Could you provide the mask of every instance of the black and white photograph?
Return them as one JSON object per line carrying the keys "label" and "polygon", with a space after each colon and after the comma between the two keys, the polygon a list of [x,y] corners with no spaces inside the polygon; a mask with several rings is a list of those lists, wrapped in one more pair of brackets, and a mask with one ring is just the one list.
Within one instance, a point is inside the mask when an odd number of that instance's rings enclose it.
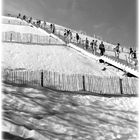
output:
{"label": "black and white photograph", "polygon": [[1,52],[2,57],[1,62],[1,125],[1,139],[4,140],[139,140],[139,94],[139,63],[138,22],[138,6],[139,0],[2,0],[1,21]]}

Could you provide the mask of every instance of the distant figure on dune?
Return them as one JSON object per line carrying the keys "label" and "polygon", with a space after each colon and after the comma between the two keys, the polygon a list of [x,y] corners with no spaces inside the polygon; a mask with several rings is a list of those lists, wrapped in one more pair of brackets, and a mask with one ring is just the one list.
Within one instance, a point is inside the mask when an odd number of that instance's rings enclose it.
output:
{"label": "distant figure on dune", "polygon": [[64,38],[66,38],[67,34],[67,30],[65,28],[64,33]]}
{"label": "distant figure on dune", "polygon": [[40,26],[41,24],[41,20],[39,20],[36,22],[37,26],[41,27]]}
{"label": "distant figure on dune", "polygon": [[19,15],[16,17],[18,18],[22,17],[21,16],[20,12]]}
{"label": "distant figure on dune", "polygon": [[69,35],[70,43],[71,41],[73,37],[72,38],[72,33],[70,29],[69,31]]}
{"label": "distant figure on dune", "polygon": [[96,55],[97,49],[97,41],[98,40],[94,41],[93,48],[94,46],[93,50],[94,48],[94,55]]}
{"label": "distant figure on dune", "polygon": [[133,60],[133,54],[134,52],[132,48],[130,46],[129,53],[129,57],[128,58],[130,64]]}
{"label": "distant figure on dune", "polygon": [[94,54],[94,47],[93,49],[94,41],[93,39],[90,44],[91,49],[93,52]]}
{"label": "distant figure on dune", "polygon": [[89,46],[89,42],[87,38],[86,39],[85,44],[87,50]]}
{"label": "distant figure on dune", "polygon": [[26,16],[24,14],[23,19],[24,20],[26,20]]}
{"label": "distant figure on dune", "polygon": [[103,40],[99,46],[100,54],[101,56],[104,55],[105,51],[105,47],[103,43]]}
{"label": "distant figure on dune", "polygon": [[53,26],[53,24],[50,24],[50,29],[52,32]]}
{"label": "distant figure on dune", "polygon": [[44,25],[43,25],[45,29],[46,27],[46,22],[44,20]]}
{"label": "distant figure on dune", "polygon": [[55,33],[55,25],[53,23],[52,28],[52,33]]}
{"label": "distant figure on dune", "polygon": [[67,30],[67,36],[69,36],[69,34],[70,30]]}
{"label": "distant figure on dune", "polygon": [[133,56],[133,49],[131,47],[129,50],[129,58],[131,59]]}
{"label": "distant figure on dune", "polygon": [[70,30],[66,29],[64,31],[64,38],[67,43],[70,42],[71,42],[72,36],[72,34]]}
{"label": "distant figure on dune", "polygon": [[78,33],[76,33],[76,40],[78,44],[79,42],[79,40],[80,38]]}
{"label": "distant figure on dune", "polygon": [[72,33],[71,30],[67,30],[67,37],[69,42],[71,42],[72,37]]}
{"label": "distant figure on dune", "polygon": [[30,24],[32,21],[32,17],[30,17],[29,22]]}
{"label": "distant figure on dune", "polygon": [[133,53],[133,58],[134,64],[136,67],[138,63],[136,49]]}
{"label": "distant figure on dune", "polygon": [[118,58],[119,58],[120,50],[120,44],[118,43],[116,47],[114,49],[115,53],[115,57]]}
{"label": "distant figure on dune", "polygon": [[137,59],[136,49],[133,53],[133,58],[136,59]]}

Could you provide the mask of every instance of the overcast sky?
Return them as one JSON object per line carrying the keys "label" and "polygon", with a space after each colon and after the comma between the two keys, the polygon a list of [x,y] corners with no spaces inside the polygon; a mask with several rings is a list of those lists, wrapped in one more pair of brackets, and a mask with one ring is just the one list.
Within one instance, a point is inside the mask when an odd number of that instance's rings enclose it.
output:
{"label": "overcast sky", "polygon": [[95,34],[100,36],[105,40],[114,44],[117,44],[119,41],[121,45],[130,47],[131,46],[137,46],[137,0],[3,0],[3,13],[7,13],[16,14],[21,13],[22,15],[25,14],[28,16],[30,16],[41,19],[56,23],[73,29],[86,31],[85,32],[90,35],[91,35]]}

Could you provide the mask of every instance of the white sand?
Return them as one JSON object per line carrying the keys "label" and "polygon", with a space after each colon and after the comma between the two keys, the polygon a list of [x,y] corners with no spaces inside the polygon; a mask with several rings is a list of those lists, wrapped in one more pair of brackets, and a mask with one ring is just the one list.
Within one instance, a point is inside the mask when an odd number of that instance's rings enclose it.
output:
{"label": "white sand", "polygon": [[[10,120],[10,124],[8,121],[3,121],[3,130],[12,134],[27,138],[28,137],[33,137],[38,140],[43,140],[54,139],[54,136],[56,136],[55,140],[61,139],[71,140],[76,138],[78,140],[137,140],[138,136],[138,102],[139,98],[135,98],[123,97],[119,98],[111,97],[112,98],[92,96],[87,95],[85,96],[77,94],[68,94],[57,92],[50,90],[42,90],[36,89],[29,87],[22,87],[5,84],[3,86],[3,90],[5,94],[3,96],[3,106],[6,111],[7,115],[4,115],[4,120]],[[42,132],[40,130],[44,130],[40,135],[36,132]],[[33,128],[29,131],[28,128]],[[15,126],[16,123],[19,126]],[[48,136],[48,130],[50,135]],[[11,122],[15,122],[14,124]]]}
{"label": "white sand", "polygon": [[[34,27],[21,25],[7,24],[4,24],[3,22],[2,27],[2,32],[15,31],[13,32],[28,33],[36,34],[40,35],[49,36],[50,34],[41,29]],[[6,20],[8,24],[8,22],[9,20],[12,24],[12,22],[18,22],[16,23],[20,22],[25,23],[28,25],[30,25],[24,21],[23,21],[20,19],[14,17],[10,17],[2,16],[2,20],[6,22]]]}
{"label": "white sand", "polygon": [[27,33],[36,34],[46,36],[48,36],[51,35],[46,32],[40,29],[33,27],[29,26],[15,25],[17,26],[10,24],[2,24],[2,32],[15,31],[13,32]]}
{"label": "white sand", "polygon": [[[52,45],[50,46],[30,45],[17,44],[13,43],[3,43],[3,67],[16,68],[22,68],[36,70],[41,70],[39,69],[55,71],[57,72],[69,74],[89,74],[101,76],[120,76],[124,73],[123,72],[119,71],[113,67],[98,63],[95,59],[88,58],[74,50],[70,48],[63,46]],[[23,33],[31,33],[41,35],[50,35],[43,30],[35,27],[18,25],[4,24],[2,24],[2,32],[11,31]],[[9,20],[13,20],[14,19],[6,16],[7,20],[9,18]],[[104,67],[108,68],[104,71],[102,71],[102,70]],[[17,20],[21,20],[16,18],[15,18]]]}
{"label": "white sand", "polygon": [[21,23],[22,24],[27,25],[29,24],[25,21],[15,17],[2,16],[2,22],[5,23],[9,23],[9,22],[13,23],[17,24],[15,23],[19,24]]}
{"label": "white sand", "polygon": [[[67,97],[61,98],[61,103],[59,100],[59,95],[58,97],[58,101],[56,95],[52,93],[53,100],[54,98],[56,102],[53,103],[53,108],[60,112],[61,118],[65,117],[70,118],[69,122],[76,119],[76,123],[81,125],[77,125],[72,126],[72,123],[70,123],[71,128],[62,125],[63,120],[58,119],[56,116],[52,117],[45,117],[40,120],[36,120],[31,122],[37,122],[31,125],[40,128],[45,127],[49,128],[53,128],[50,132],[65,133],[61,130],[70,130],[70,134],[71,133],[78,136],[80,131],[83,139],[87,139],[86,135],[81,130],[79,126],[82,128],[87,125],[86,122],[92,126],[92,130],[88,136],[92,135],[91,134],[99,140],[106,138],[107,139],[128,139],[129,136],[137,137],[137,125],[136,127],[137,119],[137,107],[138,100],[135,98],[111,98],[88,96],[75,95],[73,98]],[[13,69],[16,68],[22,68],[36,70],[41,70],[39,69],[55,71],[62,73],[71,74],[77,73],[80,74],[90,74],[100,76],[115,76],[124,74],[113,67],[98,63],[96,60],[88,58],[74,50],[65,46],[50,45],[50,46],[33,45],[29,45],[12,43],[2,43],[3,53],[2,65],[6,68],[8,67]],[[44,99],[40,103],[45,107],[50,105],[49,97],[48,96],[44,96],[46,98],[42,98],[46,93],[45,94],[41,91],[37,90],[35,93],[35,89],[23,89],[15,87],[8,87],[4,84],[6,91],[14,91],[16,94],[7,94],[4,96],[6,103],[9,103],[9,107],[14,107],[15,103],[18,109],[22,109],[22,105],[26,110],[30,109],[30,111],[41,111],[39,104],[33,104],[35,106],[31,106],[32,101],[27,99],[27,95],[31,94],[37,97],[42,97],[39,99]],[[23,34],[23,32],[28,33],[29,31],[35,33],[31,28],[31,31],[27,25],[24,29],[16,25],[15,27],[7,24],[3,30],[6,31],[10,30],[15,31],[20,30]],[[71,109],[68,107],[70,100],[67,100],[67,98],[74,102],[78,104],[78,107],[71,107]],[[21,117],[15,119],[18,123],[19,119],[22,123],[26,123],[24,115],[19,116]],[[7,130],[11,133],[10,131],[13,130],[9,125],[5,125]],[[70,111],[64,115],[61,112],[61,110],[65,110]],[[75,126],[78,126],[76,133],[72,131],[72,127],[75,129]],[[22,90],[20,98],[16,98],[17,92],[19,95]],[[22,97],[24,96],[23,91],[26,91],[26,98]],[[105,67],[108,69],[105,71],[101,71]],[[39,100],[33,96],[33,100],[37,99],[37,103]],[[37,34],[40,32],[37,28]],[[88,137],[93,140],[93,137]],[[49,104],[46,104],[46,100]],[[63,104],[62,101],[66,101]],[[71,112],[77,112],[73,114]],[[43,140],[42,136],[40,140]],[[83,113],[78,113],[81,111]],[[84,113],[84,115],[80,115]],[[75,119],[71,119],[72,117]],[[66,125],[66,118],[65,123]]]}
{"label": "white sand", "polygon": [[[2,60],[3,67],[16,68],[22,68],[36,70],[42,70],[40,69],[47,70],[55,71],[57,72],[69,74],[76,74],[74,73],[81,74],[89,74],[101,76],[116,76],[119,71],[112,67],[109,67],[99,63],[95,60],[93,59],[89,59],[86,57],[80,54],[76,51],[72,49],[65,46],[56,46],[52,45],[48,46],[32,45],[27,45],[12,43],[2,43],[3,47],[3,62]],[[102,71],[103,67],[107,67],[107,71]]]}
{"label": "white sand", "polygon": [[[60,39],[56,36],[52,34],[47,33],[47,32],[40,28],[38,28],[34,26],[32,26],[24,21],[21,20],[17,18],[12,17],[8,17],[2,16],[2,20],[4,20],[3,24],[2,25],[2,32],[15,31],[13,32],[28,33],[35,34],[43,36],[49,36],[50,38],[54,38],[56,40],[61,44],[65,44],[65,42]],[[21,25],[19,23],[19,22],[23,23],[22,22],[27,24],[29,26]],[[5,24],[6,23],[8,24]],[[13,23],[15,24],[12,24]]]}

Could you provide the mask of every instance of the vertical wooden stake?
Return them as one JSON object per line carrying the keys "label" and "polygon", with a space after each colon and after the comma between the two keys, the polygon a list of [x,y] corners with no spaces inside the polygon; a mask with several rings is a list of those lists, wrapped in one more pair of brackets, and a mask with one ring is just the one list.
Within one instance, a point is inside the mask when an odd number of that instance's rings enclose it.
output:
{"label": "vertical wooden stake", "polygon": [[122,83],[122,79],[120,77],[119,82],[120,80],[120,90],[121,94],[123,94]]}
{"label": "vertical wooden stake", "polygon": [[41,71],[41,85],[43,88],[43,71]]}
{"label": "vertical wooden stake", "polygon": [[12,32],[10,35],[10,41],[12,41]]}
{"label": "vertical wooden stake", "polygon": [[82,76],[83,80],[83,91],[85,91],[85,76],[84,75]]}

